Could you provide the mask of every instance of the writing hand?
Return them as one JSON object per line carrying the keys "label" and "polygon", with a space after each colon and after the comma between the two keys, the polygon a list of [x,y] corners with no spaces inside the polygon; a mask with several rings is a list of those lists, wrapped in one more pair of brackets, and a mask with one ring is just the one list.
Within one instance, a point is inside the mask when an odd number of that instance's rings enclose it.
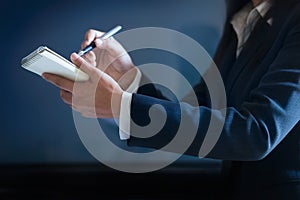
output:
{"label": "writing hand", "polygon": [[135,77],[137,72],[137,69],[132,62],[132,59],[120,43],[112,37],[105,40],[98,39],[105,33],[98,31],[94,30],[90,30],[85,33],[85,38],[81,46],[83,48],[90,44],[93,40],[95,42],[96,48],[88,53],[84,55],[84,56],[89,63],[111,76],[125,91],[131,83]]}

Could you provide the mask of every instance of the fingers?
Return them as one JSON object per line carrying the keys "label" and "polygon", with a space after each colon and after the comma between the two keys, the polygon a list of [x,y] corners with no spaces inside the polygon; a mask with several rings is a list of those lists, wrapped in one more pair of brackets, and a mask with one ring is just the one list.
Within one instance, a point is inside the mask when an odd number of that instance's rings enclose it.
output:
{"label": "fingers", "polygon": [[70,106],[72,106],[72,93],[69,92],[62,89],[60,91],[60,95],[63,101]]}
{"label": "fingers", "polygon": [[96,56],[94,52],[92,51],[91,51],[87,53],[83,56],[86,60],[86,61],[95,67],[97,63],[96,62]]}
{"label": "fingers", "polygon": [[113,57],[117,57],[122,55],[122,54],[126,53],[126,51],[121,44],[114,39],[114,37],[111,37],[107,39],[103,40],[98,37],[100,37],[105,34],[103,32],[92,29],[91,29],[87,31],[85,35],[84,40],[81,45],[81,47],[82,49],[89,45],[90,43],[94,41],[97,47],[99,48],[108,50]]}
{"label": "fingers", "polygon": [[85,35],[85,38],[81,46],[83,48],[90,44],[93,41],[98,37],[102,36],[105,33],[91,29],[87,31]]}
{"label": "fingers", "polygon": [[98,73],[100,72],[102,72],[94,67],[84,59],[81,57],[76,53],[72,53],[70,57],[71,61],[78,67],[83,71],[89,75],[92,79],[97,77]]}
{"label": "fingers", "polygon": [[98,38],[95,41],[95,45],[96,43],[97,48],[103,49],[109,52],[109,53],[112,57],[116,58],[125,54],[127,54],[126,50],[123,47],[119,42],[112,37],[109,38],[104,40],[102,40]]}
{"label": "fingers", "polygon": [[66,90],[64,91],[72,92],[74,84],[74,82],[70,80],[54,74],[47,73],[43,73],[42,76],[44,79],[53,84],[61,89]]}

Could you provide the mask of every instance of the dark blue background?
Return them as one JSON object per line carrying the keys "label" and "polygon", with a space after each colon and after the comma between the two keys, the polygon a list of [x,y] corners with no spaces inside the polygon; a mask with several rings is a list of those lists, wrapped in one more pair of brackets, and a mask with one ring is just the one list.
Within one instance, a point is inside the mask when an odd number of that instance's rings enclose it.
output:
{"label": "dark blue background", "polygon": [[[90,155],[82,144],[77,134],[73,121],[71,109],[62,102],[59,96],[59,90],[48,83],[38,76],[23,69],[20,65],[21,59],[40,45],[45,45],[67,58],[73,51],[77,51],[86,31],[91,28],[105,31],[117,24],[123,25],[124,30],[141,27],[161,27],[173,29],[186,34],[198,41],[213,55],[221,34],[225,13],[224,2],[220,0],[153,0],[149,1],[133,0],[117,0],[103,1],[99,0],[71,1],[62,0],[42,1],[1,1],[1,35],[0,39],[1,43],[1,78],[0,91],[1,95],[0,158],[0,164],[9,163],[46,163],[53,162],[57,163],[74,162],[95,162],[94,158]],[[150,62],[156,62],[167,64],[165,55],[155,51],[149,51],[145,57],[145,52],[133,53],[133,59],[137,65]],[[113,128],[111,133],[113,139],[122,146],[123,144],[118,140],[117,129]],[[184,156],[181,160],[191,160],[198,161],[199,159]],[[182,62],[179,61],[175,67],[180,69]],[[196,82],[197,78],[191,77],[192,82]],[[112,155],[112,159],[117,159],[117,155]]]}

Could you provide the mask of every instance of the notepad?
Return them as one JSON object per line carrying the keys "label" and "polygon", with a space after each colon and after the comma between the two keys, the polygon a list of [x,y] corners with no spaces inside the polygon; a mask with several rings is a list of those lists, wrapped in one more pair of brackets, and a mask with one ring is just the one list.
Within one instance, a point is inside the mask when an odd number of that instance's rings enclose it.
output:
{"label": "notepad", "polygon": [[68,60],[63,57],[49,48],[45,46],[40,46],[35,50],[31,53],[22,59],[21,64],[22,67],[32,72],[41,76],[44,73],[50,73],[58,75],[74,81],[85,81],[89,79],[89,77],[86,73],[82,71],[76,66]]}

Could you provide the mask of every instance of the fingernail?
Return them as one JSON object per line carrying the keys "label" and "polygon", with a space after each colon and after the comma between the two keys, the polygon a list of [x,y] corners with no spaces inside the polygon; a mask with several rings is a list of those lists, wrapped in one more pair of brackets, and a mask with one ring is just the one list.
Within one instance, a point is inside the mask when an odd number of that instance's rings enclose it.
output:
{"label": "fingernail", "polygon": [[80,57],[77,53],[73,52],[75,53],[71,53],[73,54],[71,55],[74,60],[75,58],[75,60],[79,58]]}

